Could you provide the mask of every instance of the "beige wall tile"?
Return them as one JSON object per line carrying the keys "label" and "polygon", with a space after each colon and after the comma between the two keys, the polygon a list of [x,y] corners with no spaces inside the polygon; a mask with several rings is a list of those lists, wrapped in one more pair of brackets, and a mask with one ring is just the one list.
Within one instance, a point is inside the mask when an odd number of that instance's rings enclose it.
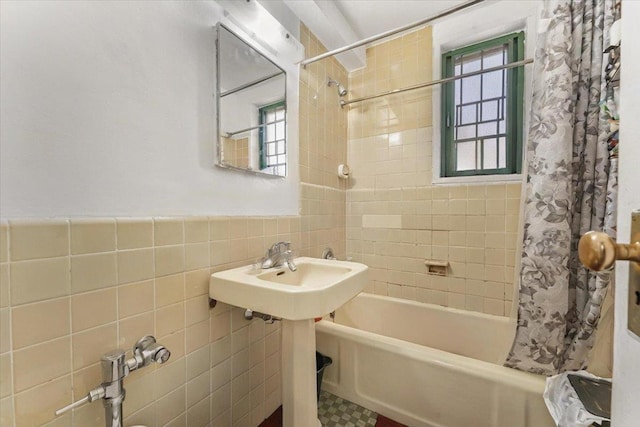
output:
{"label": "beige wall tile", "polygon": [[[198,402],[189,408],[187,414],[187,425],[194,426],[207,426],[211,419],[210,412],[210,402],[207,392],[207,397]],[[264,420],[264,417],[261,419]]]}
{"label": "beige wall tile", "polygon": [[158,336],[164,336],[185,329],[185,306],[183,302],[160,308],[156,310],[156,332]]}
{"label": "beige wall tile", "polygon": [[73,334],[72,338],[73,358],[73,365],[74,369],[78,369],[86,367],[100,361],[102,354],[118,348],[117,331],[117,327],[116,323],[110,324],[82,332]]}
{"label": "beige wall tile", "polygon": [[[133,421],[126,418],[148,405],[152,403],[155,397],[153,392],[149,390],[153,390],[156,377],[156,372],[140,371],[145,374],[134,378],[129,378],[126,385],[127,393],[126,403],[123,407],[123,410],[125,418],[125,425],[133,425]],[[143,419],[143,422],[151,424],[151,419]]]}
{"label": "beige wall tile", "polygon": [[24,392],[15,395],[15,405],[16,427],[28,427],[39,426],[54,419],[54,411],[69,404],[72,399],[71,390],[72,392],[71,376],[68,375],[63,377],[49,382]]}
{"label": "beige wall tile", "polygon": [[185,270],[188,271],[209,267],[210,258],[209,249],[209,243],[189,244],[185,245]]}
{"label": "beige wall tile", "polygon": [[117,252],[117,260],[118,282],[120,284],[143,281],[154,277],[154,249],[139,249],[141,250],[121,251]]}
{"label": "beige wall tile", "polygon": [[[104,407],[100,407],[103,405],[97,405],[86,405],[74,411],[73,418],[74,425],[91,426],[98,426],[104,424],[105,414]],[[51,427],[48,424],[47,427]],[[63,425],[59,426],[63,427]]]}
{"label": "beige wall tile", "polygon": [[[156,335],[155,328],[155,316],[154,312],[149,312],[126,318],[118,322],[119,326],[118,348],[129,349],[142,337],[146,335]],[[173,348],[169,350],[173,352]]]}
{"label": "beige wall tile", "polygon": [[185,262],[184,245],[179,245],[173,246],[160,247],[155,249],[155,271],[157,277],[183,272],[185,268]]}
{"label": "beige wall tile", "polygon": [[118,316],[120,319],[146,312],[154,309],[154,281],[151,280],[120,286],[117,288],[118,299]]}
{"label": "beige wall tile", "polygon": [[152,403],[147,406],[136,412],[126,416],[128,410],[125,404],[125,425],[144,425],[141,423],[145,423],[148,425],[154,426],[158,425],[157,422],[157,417],[155,405]]}
{"label": "beige wall tile", "polygon": [[158,341],[165,345],[165,346],[171,350],[171,359],[166,363],[172,363],[180,359],[185,356],[185,333],[183,329],[170,335],[162,336],[158,335]]}
{"label": "beige wall tile", "polygon": [[13,361],[14,388],[16,393],[20,392],[29,388],[40,385],[69,373],[71,369],[70,336],[62,338],[29,347],[13,352]]}
{"label": "beige wall tile", "polygon": [[209,289],[210,272],[209,269],[204,269],[200,270],[190,271],[185,274],[185,298],[191,298],[200,295],[208,295]]}
{"label": "beige wall tile", "polygon": [[156,218],[154,221],[154,242],[155,246],[176,245],[184,243],[184,223],[182,218]]}
{"label": "beige wall tile", "polygon": [[11,317],[10,312],[12,311],[8,308],[0,309],[0,354],[7,352],[11,350]]}
{"label": "beige wall tile", "polygon": [[167,395],[178,386],[185,383],[186,379],[185,372],[185,367],[186,361],[184,357],[173,361],[173,363],[165,364],[158,366],[156,373],[155,384],[153,392],[155,400]]}
{"label": "beige wall tile", "polygon": [[14,349],[18,349],[53,339],[69,335],[71,331],[70,326],[70,303],[69,298],[60,298],[42,302],[15,307],[12,312],[13,345]]}
{"label": "beige wall tile", "polygon": [[7,353],[0,355],[0,399],[10,396],[12,393],[12,376],[11,355]]}
{"label": "beige wall tile", "polygon": [[14,416],[14,408],[13,397],[9,397],[4,399],[0,399],[0,425],[12,427],[14,424],[15,417]]}
{"label": "beige wall tile", "polygon": [[155,300],[157,308],[183,301],[185,297],[185,274],[177,274],[179,275],[174,275],[162,277],[155,280]]}
{"label": "beige wall tile", "polygon": [[47,259],[12,263],[10,264],[11,274],[11,285],[10,289],[12,305],[16,305],[43,300],[68,295],[70,291],[70,264],[69,257]]}
{"label": "beige wall tile", "polygon": [[117,245],[118,249],[134,249],[152,247],[154,242],[153,237],[153,221],[150,219],[117,219]]}
{"label": "beige wall tile", "polygon": [[185,231],[185,243],[194,243],[209,242],[209,221],[207,217],[190,217],[185,219],[184,223]]}
{"label": "beige wall tile", "polygon": [[22,221],[10,223],[10,252],[11,260],[14,261],[64,256],[69,254],[69,227],[67,221]]}
{"label": "beige wall tile", "polygon": [[200,348],[209,344],[210,329],[210,323],[208,319],[201,322],[194,324],[186,328],[186,350],[187,354],[188,354]]}
{"label": "beige wall tile", "polygon": [[117,319],[117,289],[109,289],[85,293],[80,295],[75,295],[71,297],[71,306],[72,324],[73,332],[81,331],[87,329],[113,322]]}
{"label": "beige wall tile", "polygon": [[187,379],[190,380],[203,373],[208,372],[211,366],[210,361],[210,347],[211,346],[207,345],[188,354],[186,358],[187,374]]}
{"label": "beige wall tile", "polygon": [[9,228],[7,223],[1,223],[0,226],[0,263],[4,263],[8,262],[9,258],[9,249],[8,238]]}
{"label": "beige wall tile", "polygon": [[71,220],[71,254],[84,254],[115,251],[116,247],[116,224],[114,219],[104,219],[98,220],[93,219],[89,220]]}
{"label": "beige wall tile", "polygon": [[166,425],[168,422],[182,413],[186,410],[185,405],[185,387],[183,386],[156,401],[155,406],[159,425]]}
{"label": "beige wall tile", "polygon": [[9,271],[9,264],[0,264],[0,307],[8,307],[10,304],[10,295],[9,290],[10,286]]}
{"label": "beige wall tile", "polygon": [[187,407],[191,407],[205,398],[209,395],[210,380],[208,372],[192,380],[187,383]]}
{"label": "beige wall tile", "polygon": [[117,275],[116,252],[87,255],[71,256],[71,293],[85,292],[117,285]]}
{"label": "beige wall tile", "polygon": [[200,296],[186,300],[186,324],[191,325],[209,319],[209,295],[200,295]]}
{"label": "beige wall tile", "polygon": [[209,228],[210,236],[209,240],[213,241],[224,240],[229,240],[229,218],[211,218],[209,222]]}
{"label": "beige wall tile", "polygon": [[[99,362],[88,366],[88,367],[74,371],[72,375],[73,387],[77,394],[85,393],[94,388],[103,381],[101,363]],[[102,407],[102,405],[94,405],[97,406]]]}

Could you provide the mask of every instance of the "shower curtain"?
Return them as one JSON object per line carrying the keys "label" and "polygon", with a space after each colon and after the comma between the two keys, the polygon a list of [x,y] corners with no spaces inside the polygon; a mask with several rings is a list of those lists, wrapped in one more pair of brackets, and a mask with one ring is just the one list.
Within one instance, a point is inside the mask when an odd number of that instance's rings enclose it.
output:
{"label": "shower curtain", "polygon": [[610,164],[607,146],[608,124],[600,111],[599,102],[605,98],[606,88],[603,73],[603,51],[608,45],[609,28],[613,21],[614,2],[609,0],[546,0],[541,18],[536,49],[531,116],[526,148],[528,168],[524,202],[524,227],[516,336],[505,365],[522,370],[545,375],[584,368],[587,363],[601,309],[609,284],[609,272],[593,273],[582,267],[577,255],[577,244],[581,235],[590,230],[616,230],[610,223],[616,218],[606,206],[616,200],[615,178],[609,178]]}

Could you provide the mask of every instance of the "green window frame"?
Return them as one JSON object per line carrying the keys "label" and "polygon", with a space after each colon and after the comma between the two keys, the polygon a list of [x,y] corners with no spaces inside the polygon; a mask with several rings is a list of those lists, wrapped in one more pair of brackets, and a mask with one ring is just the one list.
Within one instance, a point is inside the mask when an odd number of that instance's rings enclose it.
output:
{"label": "green window frame", "polygon": [[[509,174],[520,173],[522,164],[523,117],[524,95],[524,67],[515,67],[510,69],[502,70],[459,79],[443,84],[442,93],[442,106],[441,177],[447,177]],[[524,60],[524,32],[518,32],[488,40],[444,53],[442,57],[442,78],[450,77],[517,61]],[[496,63],[500,59],[502,64]]]}
{"label": "green window frame", "polygon": [[259,123],[259,161],[260,171],[269,168],[273,168],[277,175],[286,176],[286,128],[285,124],[286,108],[286,102],[283,100],[267,105],[263,106],[258,109]]}

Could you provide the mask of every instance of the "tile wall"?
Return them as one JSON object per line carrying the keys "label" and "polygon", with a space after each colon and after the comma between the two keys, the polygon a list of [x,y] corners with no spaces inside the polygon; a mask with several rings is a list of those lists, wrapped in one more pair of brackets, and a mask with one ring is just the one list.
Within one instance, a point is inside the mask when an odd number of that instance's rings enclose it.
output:
{"label": "tile wall", "polygon": [[[353,173],[347,193],[347,254],[371,266],[374,278],[367,290],[374,293],[499,315],[509,315],[513,293],[513,273],[516,255],[521,185],[512,183],[449,185],[432,185],[432,98],[430,87],[360,103],[348,108],[349,137],[348,156]],[[359,97],[432,80],[431,27],[426,27],[367,49],[367,68],[352,72],[349,79],[351,96]],[[428,274],[425,260],[449,261],[448,277]]]}
{"label": "tile wall", "polygon": [[[337,173],[338,165],[347,162],[347,110],[340,108],[340,99],[335,86],[328,87],[327,82],[329,77],[346,85],[348,80],[348,74],[334,57],[311,64],[300,70],[300,113],[299,124],[300,146],[300,171],[301,181],[309,184],[329,187],[342,190],[346,190],[346,181],[339,179]],[[301,24],[300,37],[307,57],[315,56],[326,51],[325,47],[317,39],[305,26]]]}
{"label": "tile wall", "polygon": [[280,240],[301,241],[300,217],[285,218],[180,218],[73,220],[30,222],[17,221],[2,225],[2,295],[0,312],[2,321],[0,418],[2,426],[78,426],[101,425],[104,416],[101,403],[97,402],[55,420],[52,411],[82,396],[101,381],[99,359],[104,352],[117,348],[129,350],[140,336],[153,334],[173,352],[169,363],[135,372],[126,379],[125,423],[155,426],[194,426],[221,425],[256,426],[280,404],[280,375],[279,326],[244,320],[242,310],[221,304],[211,311],[208,304],[208,282],[211,272],[253,262],[274,242]]}
{"label": "tile wall", "polygon": [[[335,60],[304,71],[301,83],[300,158],[301,165],[300,216],[290,217],[105,218],[97,219],[21,220],[0,223],[0,425],[10,427],[82,427],[102,425],[104,416],[100,401],[55,419],[52,411],[82,397],[101,381],[99,358],[105,352],[119,347],[129,351],[139,337],[152,333],[173,352],[168,364],[151,366],[126,377],[125,425],[143,423],[149,426],[256,426],[280,405],[280,325],[265,325],[261,320],[245,321],[242,309],[220,304],[210,311],[208,304],[208,284],[210,273],[257,261],[274,241],[291,241],[294,251],[303,256],[319,256],[328,245],[342,258],[346,252],[346,185],[337,179],[337,165],[346,161],[347,134],[346,111],[339,109],[336,88],[325,88],[327,75],[346,83],[347,73]],[[301,41],[312,55],[325,48],[302,26]]]}

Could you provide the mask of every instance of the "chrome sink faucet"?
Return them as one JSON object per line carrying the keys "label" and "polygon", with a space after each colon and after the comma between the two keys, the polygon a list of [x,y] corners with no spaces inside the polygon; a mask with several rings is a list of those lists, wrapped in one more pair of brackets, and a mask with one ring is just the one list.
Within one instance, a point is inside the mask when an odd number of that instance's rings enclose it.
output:
{"label": "chrome sink faucet", "polygon": [[104,354],[101,359],[103,383],[89,392],[85,397],[56,411],[55,416],[60,415],[68,411],[102,398],[105,411],[105,427],[123,427],[123,415],[122,406],[126,392],[123,385],[123,380],[132,371],[149,365],[153,362],[161,364],[166,362],[170,356],[170,351],[162,345],[157,343],[155,337],[148,335],[138,340],[133,349],[133,357],[127,360],[123,350],[115,350]]}
{"label": "chrome sink faucet", "polygon": [[274,267],[278,267],[286,264],[292,272],[298,270],[293,260],[293,255],[290,246],[290,242],[279,242],[272,245],[260,262],[261,268],[266,269]]}

